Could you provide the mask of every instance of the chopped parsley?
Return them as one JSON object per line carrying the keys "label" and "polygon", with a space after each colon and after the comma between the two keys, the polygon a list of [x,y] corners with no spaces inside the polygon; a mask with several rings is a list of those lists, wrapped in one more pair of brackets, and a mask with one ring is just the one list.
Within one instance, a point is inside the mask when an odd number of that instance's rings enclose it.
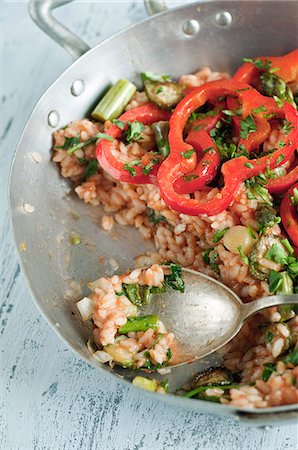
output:
{"label": "chopped parsley", "polygon": [[287,258],[288,254],[287,253],[282,246],[277,244],[278,243],[273,243],[265,255],[266,260],[270,260],[278,264],[284,264],[287,262]]}
{"label": "chopped parsley", "polygon": [[285,158],[285,156],[286,155],[282,154],[276,159],[276,164],[278,164],[282,162]]}
{"label": "chopped parsley", "polygon": [[142,167],[142,171],[144,175],[148,175],[151,171],[153,169],[154,165],[159,163],[161,161],[158,159],[151,159],[149,163],[145,166]]}
{"label": "chopped parsley", "polygon": [[286,135],[290,134],[294,128],[294,125],[293,127],[292,122],[284,120],[283,125],[281,129],[282,130],[283,130]]}
{"label": "chopped parsley", "polygon": [[254,64],[257,68],[261,70],[265,70],[269,72],[269,73],[273,73],[279,70],[281,70],[277,67],[270,67],[272,66],[272,62],[270,60],[266,59],[264,61],[258,58],[243,58],[244,63],[245,62],[248,62]]}
{"label": "chopped parsley", "polygon": [[119,129],[124,130],[124,129],[126,125],[126,123],[117,119],[114,119],[113,122]]}
{"label": "chopped parsley", "polygon": [[264,368],[262,375],[262,380],[264,381],[268,381],[271,375],[275,372],[276,368],[276,365],[273,363],[265,363],[263,364]]}
{"label": "chopped parsley", "polygon": [[85,181],[89,178],[97,173],[99,166],[98,161],[95,159],[91,160],[90,160],[85,169],[85,171],[83,175],[82,180]]}
{"label": "chopped parsley", "polygon": [[140,160],[134,160],[124,164],[123,169],[128,171],[131,176],[136,176],[136,171],[133,166],[138,166],[142,163],[141,162]]}
{"label": "chopped parsley", "polygon": [[293,352],[289,353],[284,359],[284,361],[286,364],[290,363],[297,367],[298,363],[298,348],[296,348]]}
{"label": "chopped parsley", "polygon": [[202,166],[205,167],[209,165],[210,165],[210,160],[205,160],[202,162]]}
{"label": "chopped parsley", "polygon": [[274,337],[274,335],[270,330],[266,333],[265,338],[265,342],[266,344],[271,342]]}
{"label": "chopped parsley", "polygon": [[251,114],[246,117],[246,118],[241,120],[240,125],[240,137],[244,139],[245,139],[248,137],[249,133],[255,132],[257,129],[257,127],[254,119],[252,115]]}
{"label": "chopped parsley", "polygon": [[141,134],[145,129],[145,127],[141,122],[135,121],[131,122],[128,122],[128,128],[123,134],[124,138],[125,136],[126,143],[130,143],[132,141],[138,141],[142,140]]}
{"label": "chopped parsley", "polygon": [[267,111],[264,105],[261,105],[260,107],[253,109],[252,108],[252,112],[255,114],[258,114],[262,112],[266,112]]}
{"label": "chopped parsley", "polygon": [[282,283],[282,276],[280,273],[273,270],[270,270],[269,279],[269,292],[272,293],[276,292],[280,287]]}
{"label": "chopped parsley", "polygon": [[239,109],[231,110],[222,110],[223,113],[228,116],[241,116],[242,114],[242,108],[237,108]]}
{"label": "chopped parsley", "polygon": [[254,167],[252,163],[248,162],[249,163],[245,163],[244,166],[248,168],[253,169]]}
{"label": "chopped parsley", "polygon": [[63,149],[67,150],[67,153],[71,154],[80,149],[88,145],[94,144],[98,139],[104,139],[109,141],[113,141],[113,137],[108,135],[100,132],[96,134],[96,135],[85,141],[81,142],[80,141],[81,136],[80,133],[75,137],[70,138],[66,137],[63,146],[56,146],[53,148],[58,149]]}
{"label": "chopped parsley", "polygon": [[163,92],[163,87],[161,86],[157,88],[159,89],[156,90],[156,94],[159,94]]}
{"label": "chopped parsley", "polygon": [[211,147],[209,147],[203,150],[204,155],[205,154],[208,153],[208,152],[212,154],[216,154],[216,151],[213,146]]}
{"label": "chopped parsley", "polygon": [[241,245],[237,247],[237,249],[241,259],[244,263],[244,264],[249,265],[249,259],[245,254],[243,250]]}
{"label": "chopped parsley", "polygon": [[224,228],[223,230],[219,230],[215,232],[213,236],[212,241],[215,243],[219,242],[228,230],[230,228],[228,227]]}
{"label": "chopped parsley", "polygon": [[183,293],[184,291],[184,282],[182,278],[182,270],[180,265],[173,263],[169,263],[166,265],[169,265],[171,270],[171,274],[167,275],[164,276],[165,283],[166,285],[171,287],[175,290],[177,290]]}
{"label": "chopped parsley", "polygon": [[268,183],[268,182],[264,174],[254,177],[250,178],[250,179],[245,181],[245,185],[247,189],[247,197],[251,200],[257,200],[267,204],[272,205],[267,188],[263,185]]}
{"label": "chopped parsley", "polygon": [[157,224],[161,222],[167,222],[166,218],[162,215],[158,214],[155,210],[151,208],[147,208],[147,215],[150,220],[153,224]]}
{"label": "chopped parsley", "polygon": [[194,149],[190,149],[184,152],[180,152],[180,154],[183,158],[188,159],[191,157],[194,152]]}

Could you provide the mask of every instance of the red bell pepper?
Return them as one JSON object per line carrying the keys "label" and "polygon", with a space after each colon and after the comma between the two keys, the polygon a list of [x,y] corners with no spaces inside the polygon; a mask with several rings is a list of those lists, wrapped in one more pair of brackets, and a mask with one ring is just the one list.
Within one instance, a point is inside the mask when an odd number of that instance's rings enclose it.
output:
{"label": "red bell pepper", "polygon": [[[158,180],[161,193],[164,200],[169,207],[182,213],[192,215],[206,214],[211,215],[218,214],[227,208],[233,200],[242,182],[265,171],[267,167],[273,169],[286,162],[293,155],[298,135],[298,115],[296,110],[286,102],[282,108],[278,108],[273,98],[263,96],[248,85],[230,80],[223,80],[207,83],[191,92],[178,104],[170,120],[170,127],[169,140],[171,151],[170,155],[161,165],[158,172]],[[204,201],[188,198],[177,193],[174,188],[175,182],[181,177],[193,171],[197,164],[197,154],[191,151],[193,147],[183,140],[183,131],[190,114],[209,100],[223,96],[238,96],[242,103],[242,115],[244,119],[253,113],[257,117],[265,118],[269,114],[286,120],[288,124],[288,129],[283,141],[284,147],[278,149],[273,153],[251,160],[243,156],[232,159],[223,164],[221,171],[224,179],[224,185],[220,193],[213,199]],[[260,109],[261,104],[265,107]]]}
{"label": "red bell pepper", "polygon": [[[259,60],[265,63],[268,61],[272,62],[270,68],[279,69],[274,72],[287,83],[290,83],[298,79],[298,49],[297,49],[283,56],[279,57],[258,57],[254,59]],[[252,63],[246,62],[238,69],[233,78],[234,80],[245,83],[250,84],[257,87],[258,79],[260,73],[265,69],[259,69]]]}
{"label": "red bell pepper", "polygon": [[[127,170],[125,168],[126,164],[120,161],[113,153],[114,142],[103,139],[101,139],[96,148],[96,156],[101,167],[115,179],[133,184],[139,184],[156,183],[156,174],[161,161],[161,155],[146,153],[137,163],[130,166],[133,170],[135,174],[134,176]],[[145,125],[150,125],[155,122],[159,121],[168,120],[171,112],[160,109],[152,103],[148,103],[141,106],[131,109],[120,116],[118,120],[125,123],[129,122],[138,121]],[[106,134],[115,139],[120,139],[127,126],[122,130],[114,123],[109,129]],[[148,173],[144,172],[149,163],[152,167]]]}
{"label": "red bell pepper", "polygon": [[223,114],[220,112],[213,116],[214,117],[208,116],[194,121],[192,128],[185,141],[193,147],[197,154],[197,157],[202,156],[195,170],[191,172],[179,179],[174,184],[174,188],[177,193],[184,194],[191,193],[197,190],[205,188],[206,184],[212,180],[215,176],[220,162],[220,154],[212,139],[208,133],[216,124]]}
{"label": "red bell pepper", "polygon": [[286,174],[286,175],[268,180],[268,185],[267,183],[266,187],[270,193],[278,194],[282,194],[283,193],[287,190],[294,184],[298,182],[298,164],[297,166]]}
{"label": "red bell pepper", "polygon": [[286,193],[281,203],[280,212],[282,223],[286,231],[293,243],[296,248],[298,248],[298,219],[297,206],[293,205],[291,197],[294,195],[294,188],[298,189],[298,183],[291,187]]}

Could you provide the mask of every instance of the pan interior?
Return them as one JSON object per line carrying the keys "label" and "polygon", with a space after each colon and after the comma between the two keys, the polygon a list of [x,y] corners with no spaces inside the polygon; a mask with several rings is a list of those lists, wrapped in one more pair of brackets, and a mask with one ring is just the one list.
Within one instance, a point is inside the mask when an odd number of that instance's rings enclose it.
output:
{"label": "pan interior", "polygon": [[[72,121],[86,116],[107,87],[120,78],[126,78],[140,85],[139,72],[147,70],[163,73],[171,73],[175,78],[184,73],[191,73],[204,66],[209,66],[213,70],[233,72],[241,63],[243,57],[263,55],[281,55],[296,47],[298,15],[296,2],[288,1],[241,2],[237,1],[216,1],[195,4],[165,13],[136,25],[98,45],[73,64],[48,90],[36,106],[22,136],[15,156],[11,174],[10,197],[13,229],[21,263],[36,302],[41,311],[63,339],[86,359],[91,359],[86,347],[86,341],[89,331],[76,316],[74,304],[86,292],[84,287],[88,281],[113,273],[116,265],[118,274],[134,266],[133,257],[154,249],[153,244],[144,241],[134,228],[115,226],[111,235],[100,228],[102,212],[100,207],[93,207],[83,204],[72,191],[71,185],[59,176],[57,167],[51,161],[52,132]],[[176,370],[168,376],[173,390],[182,385],[188,377],[198,370],[218,361],[218,356],[214,355],[207,359]],[[186,34],[184,24],[191,19],[199,22],[199,31],[193,35]],[[71,86],[75,80],[82,80],[85,88],[80,96],[74,96],[71,92]],[[73,247],[68,240],[73,232],[81,235],[81,244]],[[224,12],[228,12],[232,20],[226,25],[217,18]],[[52,117],[59,119],[55,128],[49,125],[49,113],[54,111]],[[133,373],[119,369],[120,373],[130,379]],[[224,406],[212,405],[214,409]]]}

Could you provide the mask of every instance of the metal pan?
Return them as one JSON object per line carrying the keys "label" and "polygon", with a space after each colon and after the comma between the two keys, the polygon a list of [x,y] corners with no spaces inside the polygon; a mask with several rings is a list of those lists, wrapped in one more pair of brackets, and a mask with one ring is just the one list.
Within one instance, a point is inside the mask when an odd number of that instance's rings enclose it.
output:
{"label": "metal pan", "polygon": [[[76,61],[55,81],[38,102],[25,128],[16,152],[11,173],[10,196],[12,223],[20,261],[38,308],[60,337],[79,355],[92,365],[117,375],[115,371],[97,364],[86,349],[86,342],[89,332],[73,314],[75,302],[82,296],[81,286],[103,274],[112,274],[115,259],[121,271],[133,266],[132,259],[140,253],[152,249],[152,244],[145,244],[134,228],[117,226],[111,237],[98,226],[101,210],[87,206],[77,199],[66,180],[59,177],[56,166],[50,162],[50,152],[53,131],[87,114],[108,85],[123,77],[138,83],[139,71],[148,70],[172,74],[177,77],[183,73],[191,73],[205,64],[218,71],[232,71],[239,66],[242,56],[273,55],[284,54],[297,46],[298,4],[294,1],[207,1],[164,12],[135,25],[103,42],[90,50],[86,44],[55,20],[50,13],[52,9],[69,2],[65,0],[31,0],[30,13],[38,25],[71,53]],[[171,395],[157,396],[161,400],[180,407],[216,414],[231,414],[253,425],[290,423],[297,418],[294,405],[254,411],[207,402],[191,400]],[[173,391],[184,383],[194,372],[213,363],[220,356],[214,355],[206,361],[200,361],[186,367],[178,368],[168,375]],[[165,9],[164,3],[146,0],[148,12],[155,13]],[[82,245],[74,246],[69,245],[69,234],[74,231],[82,235]],[[124,384],[133,377],[132,372],[118,370]]]}

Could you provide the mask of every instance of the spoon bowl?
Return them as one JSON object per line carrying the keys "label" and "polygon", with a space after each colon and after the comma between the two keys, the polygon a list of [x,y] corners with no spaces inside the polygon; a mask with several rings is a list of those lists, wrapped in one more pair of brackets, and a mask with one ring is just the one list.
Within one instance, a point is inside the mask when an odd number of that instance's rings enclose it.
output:
{"label": "spoon bowl", "polygon": [[257,312],[270,306],[290,304],[298,304],[298,295],[278,295],[267,297],[245,304],[239,298],[231,289],[214,279],[204,274],[190,269],[182,268],[183,277],[185,284],[185,292],[170,290],[161,294],[153,294],[151,302],[142,308],[141,314],[157,314],[168,330],[176,334],[176,347],[170,365],[175,366],[191,362],[208,355],[218,350],[226,344],[239,332],[247,318]]}

